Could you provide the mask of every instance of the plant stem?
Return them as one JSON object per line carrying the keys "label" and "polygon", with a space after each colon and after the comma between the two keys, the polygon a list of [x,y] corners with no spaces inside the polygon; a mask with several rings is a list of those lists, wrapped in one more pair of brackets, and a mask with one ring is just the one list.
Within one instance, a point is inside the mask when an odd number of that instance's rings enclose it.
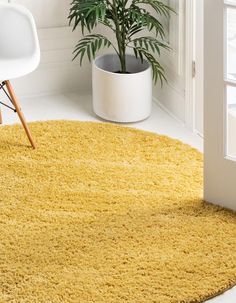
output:
{"label": "plant stem", "polygon": [[[122,72],[127,72],[126,61],[126,37],[125,22],[122,22],[122,57],[123,55],[122,62]],[[124,0],[122,0],[122,20],[125,20],[125,9],[126,1]]]}
{"label": "plant stem", "polygon": [[122,73],[126,73],[127,72],[126,67],[126,50],[125,39],[125,35],[122,31],[123,28],[120,29],[119,20],[116,4],[116,2],[117,1],[113,0],[113,6],[114,22],[116,29],[116,35],[118,47],[119,52],[119,56],[121,67],[121,71]]}

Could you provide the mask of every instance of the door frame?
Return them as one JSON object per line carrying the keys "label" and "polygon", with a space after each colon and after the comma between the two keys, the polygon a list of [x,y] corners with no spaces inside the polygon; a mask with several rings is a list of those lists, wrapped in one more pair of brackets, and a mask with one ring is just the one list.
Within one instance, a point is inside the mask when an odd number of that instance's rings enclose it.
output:
{"label": "door frame", "polygon": [[194,131],[194,94],[193,68],[194,56],[194,35],[195,37],[194,31],[195,23],[194,19],[195,11],[195,0],[186,0],[185,3],[186,14],[185,21],[185,40],[186,48],[185,75],[186,79],[185,80],[185,126],[192,131]]}
{"label": "door frame", "polygon": [[[193,132],[203,138],[203,103],[204,98],[203,94],[204,64],[204,53],[203,32],[204,28],[203,19],[203,12],[204,0],[186,0],[186,83],[185,106],[185,126]],[[200,121],[200,128],[198,125],[198,118]]]}

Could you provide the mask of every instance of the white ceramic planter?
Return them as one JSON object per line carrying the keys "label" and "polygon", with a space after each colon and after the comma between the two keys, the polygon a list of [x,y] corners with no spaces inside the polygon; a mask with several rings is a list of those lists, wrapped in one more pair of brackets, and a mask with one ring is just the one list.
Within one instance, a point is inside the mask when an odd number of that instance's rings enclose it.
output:
{"label": "white ceramic planter", "polygon": [[152,73],[150,65],[147,61],[142,62],[133,55],[127,55],[126,59],[127,61],[127,67],[129,74],[120,74],[115,72],[120,71],[120,64],[118,56],[115,54],[108,54],[96,58],[93,63],[93,104],[94,112],[103,119],[116,122],[134,122],[146,119],[151,114],[152,100]]}

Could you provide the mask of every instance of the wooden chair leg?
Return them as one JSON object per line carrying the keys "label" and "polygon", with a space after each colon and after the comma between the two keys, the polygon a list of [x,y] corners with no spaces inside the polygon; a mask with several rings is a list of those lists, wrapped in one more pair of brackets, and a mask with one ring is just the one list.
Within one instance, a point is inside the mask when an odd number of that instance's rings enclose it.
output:
{"label": "wooden chair leg", "polygon": [[8,80],[6,81],[5,81],[7,89],[12,100],[13,106],[14,106],[22,124],[29,140],[31,144],[34,149],[36,148],[36,146],[33,139],[30,131],[24,116],[16,97],[15,93],[11,84],[9,80]]}

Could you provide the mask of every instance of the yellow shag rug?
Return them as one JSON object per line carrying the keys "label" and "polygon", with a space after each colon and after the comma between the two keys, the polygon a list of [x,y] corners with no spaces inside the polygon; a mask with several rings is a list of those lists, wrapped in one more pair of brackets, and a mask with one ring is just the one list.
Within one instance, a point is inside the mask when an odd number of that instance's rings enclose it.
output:
{"label": "yellow shag rug", "polygon": [[201,302],[226,290],[236,284],[236,213],[202,202],[202,155],[187,145],[167,137],[115,125],[87,122],[77,122],[55,121],[51,122],[34,123],[30,126],[38,145],[38,149],[34,151],[30,148],[21,126],[0,127],[0,302],[29,303],[179,303]]}

